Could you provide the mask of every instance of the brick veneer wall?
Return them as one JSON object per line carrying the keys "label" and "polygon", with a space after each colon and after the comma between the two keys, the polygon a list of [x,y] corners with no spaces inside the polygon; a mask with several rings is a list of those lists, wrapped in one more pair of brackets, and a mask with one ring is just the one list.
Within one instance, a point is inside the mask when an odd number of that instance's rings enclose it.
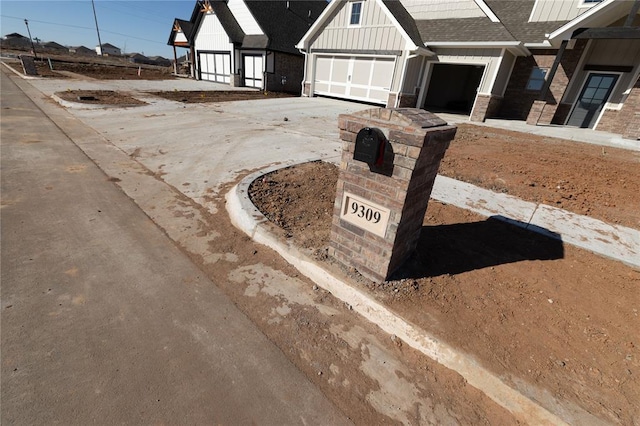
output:
{"label": "brick veneer wall", "polygon": [[[456,132],[456,126],[450,126],[433,114],[417,108],[400,108],[396,109],[376,108],[349,115],[339,115],[339,125],[343,148],[331,233],[329,254],[347,266],[354,267],[363,275],[375,281],[385,281],[408,257],[415,249],[435,177],[444,154]],[[380,237],[341,219],[342,200],[345,191],[391,209],[385,237]],[[371,170],[368,164],[353,159],[357,134],[363,127],[375,127],[381,129],[388,139],[390,148],[385,153],[386,174],[377,173]]]}
{"label": "brick veneer wall", "polygon": [[603,114],[596,128],[598,130],[621,134],[626,138],[632,139],[636,139],[640,138],[640,123],[638,123],[638,116],[640,109],[640,79],[639,77],[621,109],[617,111],[613,110],[606,110]]}
{"label": "brick veneer wall", "polygon": [[[301,86],[303,78],[304,57],[302,56],[279,52],[273,52],[274,58],[274,73],[265,73],[266,79],[265,89],[268,91],[293,93],[299,95],[301,92]],[[286,83],[282,85],[282,76],[286,76]]]}
{"label": "brick veneer wall", "polygon": [[[533,56],[521,57],[517,58],[507,87],[505,91],[504,98],[497,113],[498,117],[526,120],[534,103],[541,93],[526,90],[526,86],[533,68],[538,67],[550,69],[556,57],[557,50],[551,49],[532,50]],[[556,106],[559,104],[568,84],[576,70],[579,61],[587,44],[587,40],[576,40],[572,49],[566,49],[549,90],[546,100]]]}
{"label": "brick veneer wall", "polygon": [[478,122],[484,122],[486,118],[490,118],[495,116],[501,104],[503,97],[499,96],[493,95],[478,94],[475,101],[473,109],[470,116],[470,120]]}

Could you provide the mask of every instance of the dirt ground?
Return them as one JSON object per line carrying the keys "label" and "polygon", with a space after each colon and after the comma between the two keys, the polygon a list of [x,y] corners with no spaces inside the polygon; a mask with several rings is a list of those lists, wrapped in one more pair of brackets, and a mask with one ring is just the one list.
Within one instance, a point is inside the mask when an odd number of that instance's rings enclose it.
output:
{"label": "dirt ground", "polygon": [[64,100],[72,102],[91,104],[123,106],[135,106],[146,105],[147,103],[137,99],[128,93],[106,90],[67,90],[69,91],[56,92],[57,96]]}
{"label": "dirt ground", "polygon": [[152,94],[166,99],[186,103],[201,103],[222,102],[246,100],[267,99],[287,97],[295,96],[290,94],[277,92],[253,91],[166,91],[162,92],[153,92]]}
{"label": "dirt ground", "polygon": [[53,74],[49,69],[48,64],[43,64],[38,67],[38,72],[43,72],[48,76],[57,78],[60,74],[56,71],[68,71],[91,78],[103,80],[118,80],[122,79],[127,80],[166,80],[176,78],[171,74],[173,69],[162,67],[152,67],[144,65],[128,64],[107,65],[98,63],[78,62],[52,61],[53,69]]}
{"label": "dirt ground", "polygon": [[[398,279],[382,283],[374,283],[336,264],[326,256],[337,176],[337,167],[324,163],[310,163],[271,173],[255,182],[250,191],[253,201],[268,218],[283,229],[282,236],[311,251],[320,260],[409,320],[475,357],[500,376],[539,397],[544,397],[540,388],[559,399],[581,407],[608,422],[634,425],[640,414],[640,271],[557,241],[432,200],[428,208],[417,252],[398,273]],[[446,155],[442,168],[443,174],[536,201],[554,201],[552,205],[638,228],[640,193],[629,188],[638,180],[638,153],[591,146],[510,132],[463,126]]]}

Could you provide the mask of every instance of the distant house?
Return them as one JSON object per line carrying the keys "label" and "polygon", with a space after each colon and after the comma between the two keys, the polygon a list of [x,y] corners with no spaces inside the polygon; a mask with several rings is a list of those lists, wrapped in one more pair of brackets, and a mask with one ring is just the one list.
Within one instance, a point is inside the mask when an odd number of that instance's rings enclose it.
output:
{"label": "distant house", "polygon": [[619,0],[453,0],[442,1],[389,0],[333,0],[297,45],[306,55],[306,67],[303,96],[323,95],[380,104],[389,107],[416,107],[433,111],[444,110],[468,114],[471,121],[483,121],[488,118],[504,118],[524,120],[531,124],[571,126],[621,133],[625,138],[640,139],[640,2]]}
{"label": "distant house", "polygon": [[96,53],[99,55],[112,55],[119,56],[123,53],[121,53],[121,49],[108,43],[106,43],[99,46],[96,46]]}
{"label": "distant house", "polygon": [[96,55],[96,51],[88,48],[84,46],[75,46],[77,47],[73,47],[69,48],[69,53],[85,56],[94,56]]}
{"label": "distant house", "polygon": [[68,51],[68,48],[55,42],[54,43],[53,41],[42,44],[41,47],[50,51]]}
{"label": "distant house", "polygon": [[141,54],[137,53],[132,53],[128,55],[127,55],[130,62],[134,63],[143,64],[149,64],[151,60],[147,57]]}
{"label": "distant house", "polygon": [[25,37],[18,33],[11,33],[2,38],[2,46],[7,47],[30,47],[31,45],[29,38]]}
{"label": "distant house", "polygon": [[327,6],[327,1],[256,1],[242,0],[196,1],[190,21],[175,19],[168,44],[177,47],[188,48],[191,62],[195,65],[193,75],[197,79],[229,84],[233,86],[246,86],[272,91],[300,92],[303,75],[304,58],[295,45]]}
{"label": "distant house", "polygon": [[149,57],[149,61],[150,60],[152,64],[160,66],[169,66],[171,65],[171,61],[161,56],[153,56]]}

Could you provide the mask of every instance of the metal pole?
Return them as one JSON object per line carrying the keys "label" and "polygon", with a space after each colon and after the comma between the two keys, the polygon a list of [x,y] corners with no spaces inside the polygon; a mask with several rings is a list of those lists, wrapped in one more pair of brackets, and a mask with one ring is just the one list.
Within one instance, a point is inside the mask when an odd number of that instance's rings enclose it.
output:
{"label": "metal pole", "polygon": [[38,59],[36,50],[32,39],[27,19],[24,19],[25,24],[27,28],[30,41],[32,49],[35,59]]}
{"label": "metal pole", "polygon": [[92,5],[94,17],[98,39],[99,45],[99,51],[97,52],[99,56],[103,56],[102,49],[102,45],[101,41],[100,36],[98,25],[97,17],[95,9],[95,5],[94,0],[92,0]]}

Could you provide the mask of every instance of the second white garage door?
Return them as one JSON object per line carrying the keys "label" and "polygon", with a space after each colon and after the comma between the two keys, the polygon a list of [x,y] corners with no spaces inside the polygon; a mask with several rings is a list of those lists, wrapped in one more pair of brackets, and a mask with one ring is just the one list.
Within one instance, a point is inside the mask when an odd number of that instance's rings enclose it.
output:
{"label": "second white garage door", "polygon": [[317,94],[377,103],[386,104],[393,79],[393,75],[395,67],[395,57],[388,58],[324,56],[317,56],[315,66],[314,93]]}
{"label": "second white garage door", "polygon": [[230,83],[231,65],[231,57],[229,53],[199,52],[198,51],[200,68],[200,76],[201,80],[205,80],[223,83]]}

